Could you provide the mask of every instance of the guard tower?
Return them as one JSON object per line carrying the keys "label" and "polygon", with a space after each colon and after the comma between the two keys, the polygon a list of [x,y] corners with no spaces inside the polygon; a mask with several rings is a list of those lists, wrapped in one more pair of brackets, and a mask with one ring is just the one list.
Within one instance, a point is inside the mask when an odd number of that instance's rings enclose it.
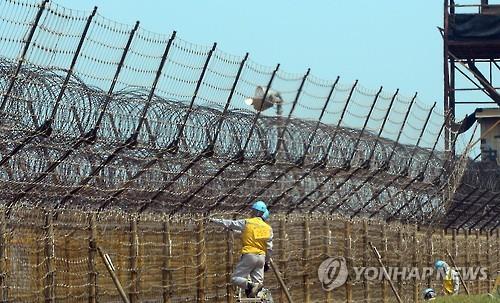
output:
{"label": "guard tower", "polygon": [[[460,111],[475,112],[475,108],[500,106],[500,45],[500,3],[494,4],[487,0],[476,0],[481,3],[471,4],[456,4],[454,0],[444,0],[444,27],[441,31],[444,41],[444,107],[445,113],[449,114],[448,126],[452,128],[456,125],[457,110],[459,106],[464,108]],[[447,129],[445,135],[445,150],[455,153],[454,134]]]}

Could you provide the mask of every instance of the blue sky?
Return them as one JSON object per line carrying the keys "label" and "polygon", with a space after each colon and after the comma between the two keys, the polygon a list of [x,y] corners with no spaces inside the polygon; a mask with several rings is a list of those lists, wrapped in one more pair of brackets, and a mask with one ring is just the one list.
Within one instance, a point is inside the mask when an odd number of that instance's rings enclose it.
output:
{"label": "blue sky", "polygon": [[178,36],[193,43],[206,44],[218,42],[218,48],[232,54],[243,54],[248,51],[254,61],[271,66],[280,62],[284,71],[303,74],[309,66],[314,75],[327,79],[333,79],[339,74],[344,84],[358,79],[364,87],[376,88],[382,85],[388,90],[399,88],[404,95],[411,95],[418,90],[420,101],[430,104],[436,101],[442,108],[443,82],[442,40],[436,26],[442,26],[443,10],[442,1],[429,0],[406,2],[391,0],[377,1],[327,0],[317,1],[287,1],[283,0],[265,1],[225,1],[219,0],[203,1],[59,0],[53,2],[75,9],[90,10],[97,5],[99,14],[116,21],[132,24],[137,20],[141,21],[141,27],[155,32],[166,33],[177,30]]}

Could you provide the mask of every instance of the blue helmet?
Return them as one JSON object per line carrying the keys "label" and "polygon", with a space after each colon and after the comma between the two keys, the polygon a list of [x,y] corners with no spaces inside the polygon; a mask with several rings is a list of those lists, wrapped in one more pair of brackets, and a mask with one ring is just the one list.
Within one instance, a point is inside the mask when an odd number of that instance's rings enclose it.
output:
{"label": "blue helmet", "polygon": [[258,211],[265,213],[267,211],[267,207],[265,203],[262,201],[258,201],[254,203],[251,208]]}
{"label": "blue helmet", "polygon": [[435,293],[434,289],[430,288],[428,288],[423,291],[423,296],[424,300],[428,300],[432,299],[436,297],[436,293]]}
{"label": "blue helmet", "polygon": [[266,210],[261,217],[262,217],[263,220],[267,221],[269,219],[270,215],[269,209],[268,211],[266,208]]}
{"label": "blue helmet", "polygon": [[446,264],[447,263],[441,260],[437,260],[434,265],[436,269],[440,269],[445,268]]}

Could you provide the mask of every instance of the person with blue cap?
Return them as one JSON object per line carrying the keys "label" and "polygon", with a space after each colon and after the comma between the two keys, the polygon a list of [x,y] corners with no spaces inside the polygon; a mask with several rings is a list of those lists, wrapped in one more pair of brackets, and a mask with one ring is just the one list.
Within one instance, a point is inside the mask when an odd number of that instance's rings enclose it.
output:
{"label": "person with blue cap", "polygon": [[457,271],[451,268],[446,262],[438,259],[435,263],[435,269],[439,271],[443,274],[443,290],[446,295],[454,295],[458,294],[459,290],[460,282],[460,278]]}
{"label": "person with blue cap", "polygon": [[242,244],[241,257],[231,276],[231,283],[245,290],[246,296],[253,299],[262,288],[264,280],[264,274],[269,268],[269,264],[272,252],[273,245],[272,241],[273,237],[273,232],[271,226],[265,221],[269,220],[270,213],[266,205],[263,201],[256,201],[251,207],[251,218],[238,220],[215,219],[211,219],[212,222],[219,224],[237,233],[241,233]]}

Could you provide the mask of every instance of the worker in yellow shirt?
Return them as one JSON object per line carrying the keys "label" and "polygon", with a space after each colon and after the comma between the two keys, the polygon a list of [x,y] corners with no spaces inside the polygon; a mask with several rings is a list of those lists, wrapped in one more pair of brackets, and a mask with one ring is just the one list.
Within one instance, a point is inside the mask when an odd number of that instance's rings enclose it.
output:
{"label": "worker in yellow shirt", "polygon": [[442,271],[444,275],[443,280],[443,290],[446,295],[454,295],[458,294],[459,290],[460,280],[458,273],[458,272],[451,268],[446,262],[441,260],[437,260],[435,263],[435,268]]}
{"label": "worker in yellow shirt", "polygon": [[219,224],[237,233],[241,233],[242,245],[241,257],[239,262],[233,272],[231,278],[231,283],[245,290],[246,295],[250,298],[255,297],[262,288],[264,280],[264,272],[268,270],[272,251],[272,242],[273,234],[271,226],[266,221],[269,217],[269,212],[266,205],[263,201],[257,201],[251,207],[251,217],[247,219],[235,220],[215,219],[211,219],[212,222]]}

